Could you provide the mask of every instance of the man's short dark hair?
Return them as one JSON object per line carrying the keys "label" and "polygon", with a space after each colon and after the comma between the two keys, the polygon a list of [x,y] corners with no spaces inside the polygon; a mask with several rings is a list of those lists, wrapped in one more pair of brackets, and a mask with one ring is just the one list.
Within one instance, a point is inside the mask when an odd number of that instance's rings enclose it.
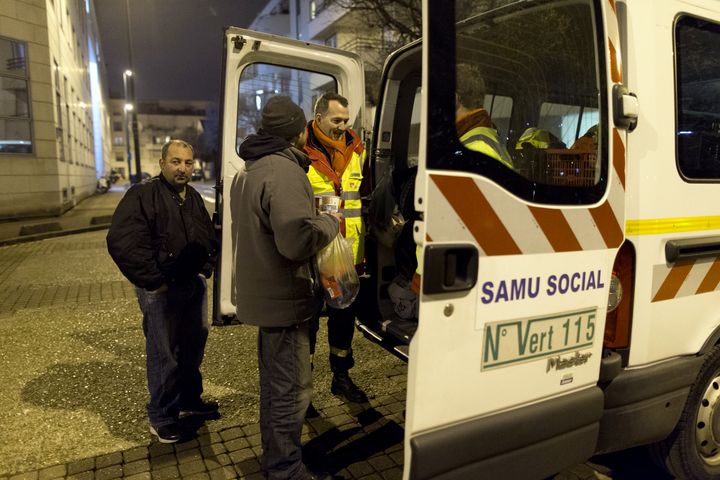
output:
{"label": "man's short dark hair", "polygon": [[165,161],[168,150],[171,145],[176,145],[181,147],[190,149],[194,156],[194,150],[192,146],[187,142],[183,140],[179,139],[171,139],[165,143],[162,147],[161,154],[161,158]]}
{"label": "man's short dark hair", "polygon": [[460,63],[456,65],[456,93],[461,104],[466,108],[471,109],[483,107],[486,88],[484,80],[479,67],[475,65],[464,63]]}
{"label": "man's short dark hair", "polygon": [[340,94],[333,92],[326,92],[316,102],[314,111],[315,115],[319,114],[324,115],[328,112],[329,106],[329,101],[338,101],[343,107],[347,108],[349,104],[348,100]]}

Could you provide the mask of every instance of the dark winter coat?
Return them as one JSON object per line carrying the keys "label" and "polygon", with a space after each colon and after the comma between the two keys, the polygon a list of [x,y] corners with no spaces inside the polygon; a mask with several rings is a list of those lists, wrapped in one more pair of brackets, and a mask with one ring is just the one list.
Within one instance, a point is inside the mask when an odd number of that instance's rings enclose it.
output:
{"label": "dark winter coat", "polygon": [[148,290],[155,290],[165,283],[170,284],[186,281],[202,273],[209,278],[214,267],[218,243],[213,226],[200,194],[191,187],[186,185],[185,199],[160,175],[129,189],[119,204],[113,216],[111,226],[107,235],[107,244],[109,253],[123,274],[135,285]]}
{"label": "dark winter coat", "polygon": [[339,221],[332,216],[315,213],[313,193],[305,172],[309,163],[305,154],[289,145],[285,140],[261,132],[257,135],[252,135],[240,146],[239,154],[246,162],[234,178],[230,202],[231,206],[234,257],[234,290],[238,318],[241,322],[262,327],[284,327],[310,320],[321,307],[321,291],[315,280],[312,257],[339,233]]}

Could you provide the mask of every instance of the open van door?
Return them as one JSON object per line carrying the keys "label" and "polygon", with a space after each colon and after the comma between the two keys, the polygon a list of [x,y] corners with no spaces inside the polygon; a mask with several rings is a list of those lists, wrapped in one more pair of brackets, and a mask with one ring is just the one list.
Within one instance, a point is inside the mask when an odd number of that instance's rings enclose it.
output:
{"label": "open van door", "polygon": [[[605,323],[616,255],[624,240],[625,194],[625,134],[613,120],[613,85],[622,83],[615,1],[561,0],[470,2],[463,0],[440,2],[423,2],[424,35],[422,43],[395,56],[386,66],[372,152],[381,152],[374,163],[399,178],[416,167],[413,234],[418,249],[420,289],[418,322],[409,339],[404,478],[543,478],[593,455],[603,408],[603,394],[598,385]],[[392,315],[382,323],[387,327],[397,318]],[[389,256],[377,253],[378,263]]]}
{"label": "open van door", "polygon": [[221,231],[221,250],[213,293],[213,321],[220,324],[227,323],[236,313],[231,287],[231,279],[233,252],[230,224],[230,189],[233,178],[243,161],[238,154],[238,147],[245,137],[259,129],[262,108],[271,96],[286,95],[303,108],[308,119],[312,118],[315,100],[325,92],[334,91],[349,99],[351,125],[359,131],[365,96],[363,67],[358,56],[348,52],[268,34],[231,27],[226,29],[224,38],[223,99],[221,117],[221,161],[217,179],[216,223]]}

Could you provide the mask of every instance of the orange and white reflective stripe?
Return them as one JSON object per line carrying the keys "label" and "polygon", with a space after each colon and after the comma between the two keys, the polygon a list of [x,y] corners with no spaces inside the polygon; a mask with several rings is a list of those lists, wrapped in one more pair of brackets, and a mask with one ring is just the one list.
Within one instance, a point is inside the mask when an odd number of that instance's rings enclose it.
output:
{"label": "orange and white reflective stripe", "polygon": [[608,0],[610,11],[607,16],[608,20],[607,25],[608,44],[610,64],[610,78],[613,83],[622,83],[623,80],[621,59],[617,48],[620,44],[619,28],[617,19],[616,2],[613,0]]}
{"label": "orange and white reflective stripe", "polygon": [[440,212],[428,226],[427,236],[436,241],[457,241],[476,242],[482,254],[489,256],[596,250],[619,247],[623,240],[625,180],[625,146],[621,136],[615,128],[612,133],[611,186],[606,200],[598,206],[583,208],[553,208],[532,206],[513,198],[504,190],[493,183],[477,178],[447,174],[430,174],[428,197],[430,204],[439,206],[432,212]]}
{"label": "orange and white reflective stripe", "polygon": [[664,264],[653,266],[652,302],[657,302],[706,293],[720,290],[720,257],[676,262],[671,268]]}
{"label": "orange and white reflective stripe", "polygon": [[435,241],[464,241],[477,243],[482,254],[489,256],[578,251],[617,248],[623,242],[622,221],[623,189],[618,186],[610,191],[619,191],[619,195],[611,195],[600,206],[592,208],[547,208],[528,205],[513,198],[495,184],[485,181],[462,176],[431,174],[428,193],[431,204],[440,207],[433,212],[447,212],[432,219],[427,234]]}

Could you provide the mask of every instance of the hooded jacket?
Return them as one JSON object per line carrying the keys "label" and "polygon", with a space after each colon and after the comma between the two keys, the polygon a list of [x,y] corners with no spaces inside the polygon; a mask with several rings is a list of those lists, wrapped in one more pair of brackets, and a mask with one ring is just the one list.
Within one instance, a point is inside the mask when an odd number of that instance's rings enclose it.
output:
{"label": "hooded jacket", "polygon": [[312,257],[338,234],[339,222],[332,216],[315,214],[313,193],[305,172],[309,164],[307,156],[283,139],[267,134],[261,131],[248,137],[240,146],[239,154],[246,161],[233,180],[231,199],[232,232],[235,263],[234,268],[233,285],[238,321],[262,327],[286,327],[310,320],[321,307],[321,290],[315,279]]}
{"label": "hooded jacket", "polygon": [[160,175],[130,188],[116,208],[106,239],[109,253],[125,277],[136,286],[154,291],[165,283],[170,284],[191,280],[201,273],[209,278],[214,267],[218,243],[212,223],[199,193],[187,184],[185,188],[186,192],[184,201],[176,190]]}

